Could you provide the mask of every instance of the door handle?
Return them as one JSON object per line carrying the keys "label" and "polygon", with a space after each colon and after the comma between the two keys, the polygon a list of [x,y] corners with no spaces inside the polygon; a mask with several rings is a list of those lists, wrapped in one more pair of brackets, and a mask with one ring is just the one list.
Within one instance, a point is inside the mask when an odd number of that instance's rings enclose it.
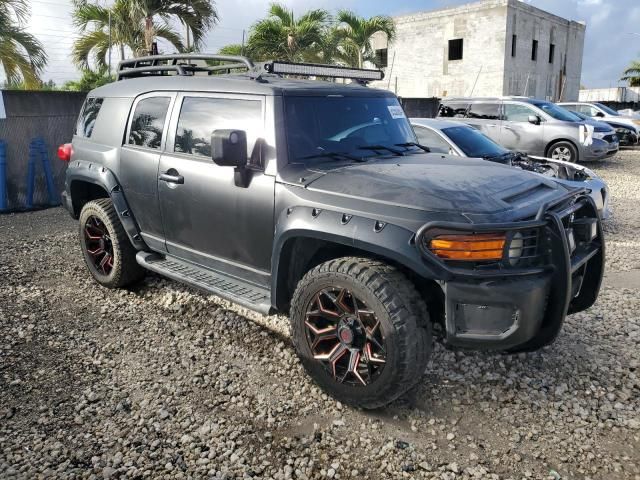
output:
{"label": "door handle", "polygon": [[184,184],[184,178],[183,176],[178,174],[174,175],[167,173],[169,172],[164,172],[159,175],[158,179],[165,182],[169,183],[180,184]]}
{"label": "door handle", "polygon": [[516,130],[512,127],[508,126],[504,126],[505,129],[510,130]]}

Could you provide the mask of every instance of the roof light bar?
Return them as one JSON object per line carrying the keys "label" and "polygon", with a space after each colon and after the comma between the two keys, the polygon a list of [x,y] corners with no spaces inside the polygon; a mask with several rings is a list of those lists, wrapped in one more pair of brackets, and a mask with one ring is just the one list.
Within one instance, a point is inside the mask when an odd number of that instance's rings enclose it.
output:
{"label": "roof light bar", "polygon": [[344,78],[362,81],[367,81],[382,80],[385,74],[380,70],[354,68],[329,65],[302,63],[295,63],[276,61],[264,63],[264,68],[268,73],[323,77]]}

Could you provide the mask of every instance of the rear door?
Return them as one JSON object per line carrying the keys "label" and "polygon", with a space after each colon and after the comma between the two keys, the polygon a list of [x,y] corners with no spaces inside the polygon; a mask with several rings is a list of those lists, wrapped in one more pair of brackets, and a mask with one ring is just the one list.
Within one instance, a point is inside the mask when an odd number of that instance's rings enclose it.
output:
{"label": "rear door", "polygon": [[470,106],[467,112],[465,122],[471,125],[475,128],[479,130],[493,140],[499,142],[501,126],[500,102],[495,101],[491,102],[473,102]]}
{"label": "rear door", "polygon": [[[265,98],[259,95],[186,93],[178,95],[170,124],[167,148],[160,161],[158,191],[168,252],[178,257],[246,279],[263,280],[270,268],[274,226],[273,218],[275,177],[265,174],[262,164],[264,138]],[[217,129],[237,129],[246,131],[252,177],[247,188],[235,185],[235,168],[215,164],[211,157],[211,133]]]}
{"label": "rear door", "polygon": [[[544,151],[544,120],[540,114],[532,107],[524,103],[520,103],[505,101],[503,104],[503,117],[498,142],[507,149],[520,151],[525,153],[541,155]],[[534,124],[529,122],[529,116],[539,116],[541,121],[539,125]]]}
{"label": "rear door", "polygon": [[165,251],[164,234],[158,199],[157,182],[159,162],[165,143],[170,110],[175,100],[175,94],[164,92],[157,92],[140,96],[134,101],[120,157],[119,180],[130,208],[140,228],[142,237],[149,246],[155,250]]}

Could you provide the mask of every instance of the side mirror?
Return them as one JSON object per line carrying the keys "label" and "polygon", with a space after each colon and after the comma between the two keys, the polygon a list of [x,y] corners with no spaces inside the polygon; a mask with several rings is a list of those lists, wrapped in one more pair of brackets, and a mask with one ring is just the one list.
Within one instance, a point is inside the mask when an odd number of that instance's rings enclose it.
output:
{"label": "side mirror", "polygon": [[603,116],[604,118],[605,114],[599,111],[597,112],[596,112],[595,116],[598,117],[602,118]]}
{"label": "side mirror", "polygon": [[240,168],[246,166],[248,157],[246,132],[242,130],[218,129],[213,132],[211,136],[211,145],[212,159],[217,165],[224,166],[230,166]]}
{"label": "side mirror", "polygon": [[541,122],[541,120],[539,116],[535,115],[529,115],[528,118],[528,122],[532,124],[539,125]]}

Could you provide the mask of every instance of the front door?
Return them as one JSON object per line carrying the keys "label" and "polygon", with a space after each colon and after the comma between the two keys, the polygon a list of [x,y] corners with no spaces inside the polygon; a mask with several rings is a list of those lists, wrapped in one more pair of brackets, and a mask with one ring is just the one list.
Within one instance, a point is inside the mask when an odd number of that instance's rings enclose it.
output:
{"label": "front door", "polygon": [[[273,214],[274,208],[275,177],[265,174],[261,168],[264,131],[264,97],[248,95],[204,94],[179,94],[170,124],[166,151],[160,159],[158,189],[167,249],[170,254],[231,274],[258,281],[265,281],[270,269],[274,226]],[[248,187],[237,186],[234,177],[234,168],[216,165],[211,158],[211,133],[217,129],[237,129],[246,131],[249,156],[253,174]]]}
{"label": "front door", "polygon": [[[544,155],[544,121],[539,113],[532,108],[521,103],[509,103],[505,102],[503,105],[503,116],[498,143],[508,149],[524,152],[529,154],[540,155]],[[534,124],[529,122],[529,116],[537,116],[541,119],[540,124]]]}

